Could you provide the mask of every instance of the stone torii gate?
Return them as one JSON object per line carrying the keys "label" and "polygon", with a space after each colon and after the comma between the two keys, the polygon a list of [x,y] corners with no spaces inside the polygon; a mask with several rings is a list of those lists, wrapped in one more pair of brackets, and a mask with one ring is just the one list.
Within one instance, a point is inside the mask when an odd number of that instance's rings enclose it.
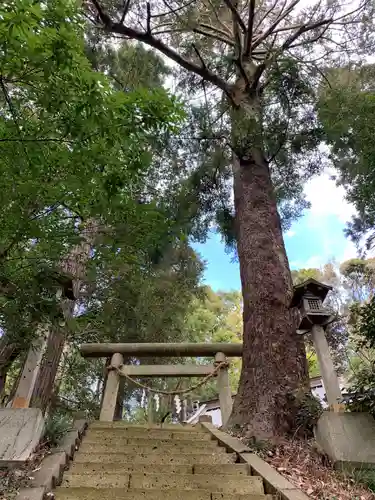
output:
{"label": "stone torii gate", "polygon": [[[83,344],[80,348],[81,355],[85,357],[111,357],[111,361],[100,414],[100,421],[113,421],[121,376],[132,377],[204,377],[216,376],[223,424],[227,423],[232,410],[232,395],[229,381],[227,357],[242,357],[243,344],[237,343],[126,343],[104,344]],[[124,357],[214,357],[214,363],[205,365],[182,364],[178,365],[123,365]]]}

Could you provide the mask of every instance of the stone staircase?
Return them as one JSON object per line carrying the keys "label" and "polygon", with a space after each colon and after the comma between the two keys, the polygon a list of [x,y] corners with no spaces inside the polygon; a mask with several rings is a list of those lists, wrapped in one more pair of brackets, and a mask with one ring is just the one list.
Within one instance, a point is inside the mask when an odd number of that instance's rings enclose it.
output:
{"label": "stone staircase", "polygon": [[259,476],[250,476],[249,464],[235,464],[236,454],[228,453],[201,425],[189,426],[165,425],[161,428],[137,425],[131,425],[121,422],[94,422],[90,426],[69,470],[65,472],[62,484],[55,491],[55,500],[270,500],[275,497],[264,494],[263,479]]}

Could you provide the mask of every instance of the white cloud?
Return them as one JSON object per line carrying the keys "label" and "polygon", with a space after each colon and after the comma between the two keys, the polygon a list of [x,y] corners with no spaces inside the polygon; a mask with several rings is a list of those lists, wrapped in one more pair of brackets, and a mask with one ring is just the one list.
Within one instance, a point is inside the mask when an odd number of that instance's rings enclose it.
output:
{"label": "white cloud", "polygon": [[334,180],[331,179],[332,171],[327,169],[323,174],[310,180],[305,187],[305,193],[307,200],[311,203],[310,216],[311,223],[315,225],[314,221],[319,224],[320,221],[315,219],[324,218],[329,215],[336,215],[340,222],[345,223],[349,221],[356,212],[354,206],[345,199],[345,189],[341,186],[337,186]]}
{"label": "white cloud", "polygon": [[285,234],[285,236],[291,238],[296,235],[296,231],[290,230],[288,230]]}

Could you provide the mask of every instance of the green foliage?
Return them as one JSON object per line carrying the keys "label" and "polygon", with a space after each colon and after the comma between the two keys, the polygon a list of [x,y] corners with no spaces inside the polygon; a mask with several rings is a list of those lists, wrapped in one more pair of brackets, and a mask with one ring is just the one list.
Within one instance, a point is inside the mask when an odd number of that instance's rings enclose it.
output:
{"label": "green foliage", "polygon": [[58,411],[54,411],[53,413],[48,415],[46,419],[43,439],[47,442],[49,446],[56,446],[68,431],[71,427],[72,423],[72,419],[64,412]]}
{"label": "green foliage", "polygon": [[375,471],[372,469],[368,469],[360,468],[362,469],[357,469],[355,470],[353,475],[354,475],[355,482],[356,481],[368,487],[370,491],[372,491],[375,495]]}
{"label": "green foliage", "polygon": [[373,166],[375,155],[374,141],[375,123],[373,118],[375,109],[374,79],[375,75],[375,67],[371,65],[363,65],[362,67],[352,66],[334,69],[329,72],[332,85],[322,93],[319,110],[320,118],[324,127],[325,139],[331,147],[331,157],[338,171],[338,182],[344,185],[347,191],[347,198],[356,207],[358,214],[348,226],[348,233],[356,242],[360,242],[363,236],[367,237],[367,245],[372,247],[375,222],[375,206],[373,194],[375,190],[375,179]]}
{"label": "green foliage", "polygon": [[0,137],[0,201],[2,208],[0,218],[2,230],[0,238],[0,292],[1,310],[0,323],[10,341],[21,338],[26,344],[40,322],[61,322],[61,304],[56,295],[58,284],[47,279],[45,273],[55,269],[73,248],[81,241],[87,221],[95,219],[100,234],[88,266],[94,272],[100,259],[114,258],[121,245],[129,261],[144,263],[144,253],[151,252],[156,242],[167,233],[169,222],[162,207],[151,200],[140,204],[138,196],[142,191],[153,160],[153,150],[159,149],[167,136],[174,132],[183,115],[181,106],[161,88],[139,87],[126,92],[114,89],[110,81],[104,74],[93,70],[85,54],[84,24],[75,3],[56,0],[42,4],[27,0],[11,0],[0,7],[0,50],[3,55],[0,65]]}
{"label": "green foliage", "polygon": [[307,393],[302,390],[297,392],[294,394],[289,394],[287,399],[289,408],[288,414],[292,416],[293,420],[291,427],[295,436],[297,435],[304,438],[311,438],[313,435],[314,428],[323,411],[322,405],[318,399],[310,393]]}
{"label": "green foliage", "polygon": [[316,377],[320,375],[320,370],[318,361],[316,353],[312,351],[308,352],[307,351],[308,370],[310,378],[312,378]]}

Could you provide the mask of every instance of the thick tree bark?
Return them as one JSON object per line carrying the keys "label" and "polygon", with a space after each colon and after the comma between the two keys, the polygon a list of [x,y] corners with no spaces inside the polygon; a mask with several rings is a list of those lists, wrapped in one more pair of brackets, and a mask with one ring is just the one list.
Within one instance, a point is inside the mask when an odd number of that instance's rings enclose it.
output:
{"label": "thick tree bark", "polygon": [[292,294],[292,284],[269,168],[261,150],[253,149],[247,157],[235,161],[234,170],[234,190],[237,230],[237,241],[243,297],[244,345],[242,370],[239,387],[229,425],[240,425],[248,435],[253,435],[260,439],[266,439],[285,434],[292,425],[288,398],[288,394],[293,393],[305,384],[306,372],[306,360],[303,339],[297,335],[292,313],[289,307]]}
{"label": "thick tree bark", "polygon": [[4,393],[7,377],[8,372],[11,367],[13,363],[18,357],[21,354],[22,350],[20,346],[14,343],[9,343],[7,338],[4,334],[0,341],[0,398],[4,397]]}
{"label": "thick tree bark", "polygon": [[54,384],[65,342],[65,332],[59,329],[55,329],[49,335],[45,352],[40,368],[35,386],[29,407],[40,408],[44,413],[47,409],[51,398],[54,393]]}
{"label": "thick tree bark", "polygon": [[[31,406],[40,408],[45,412],[52,397],[55,393],[55,381],[58,371],[68,332],[67,327],[55,325],[50,333],[46,350],[33,393],[31,401]],[[91,246],[97,233],[97,224],[92,220],[87,220],[82,233],[82,241],[75,247],[71,251],[61,264],[60,266],[63,272],[73,277],[72,290],[74,301],[63,295],[61,302],[61,307],[63,318],[66,321],[72,318],[74,313],[75,299],[79,297],[82,280],[85,275],[87,262],[90,257]]]}
{"label": "thick tree bark", "polygon": [[[242,372],[229,426],[240,426],[245,434],[260,439],[273,439],[286,434],[293,426],[293,409],[291,409],[290,395],[296,393],[299,388],[306,388],[307,366],[303,338],[297,335],[292,311],[289,306],[292,295],[292,283],[269,166],[261,147],[260,133],[254,135],[248,139],[243,138],[233,165],[234,181],[234,197],[236,216],[236,233],[243,298],[244,344]],[[252,104],[251,111],[256,108]]]}

